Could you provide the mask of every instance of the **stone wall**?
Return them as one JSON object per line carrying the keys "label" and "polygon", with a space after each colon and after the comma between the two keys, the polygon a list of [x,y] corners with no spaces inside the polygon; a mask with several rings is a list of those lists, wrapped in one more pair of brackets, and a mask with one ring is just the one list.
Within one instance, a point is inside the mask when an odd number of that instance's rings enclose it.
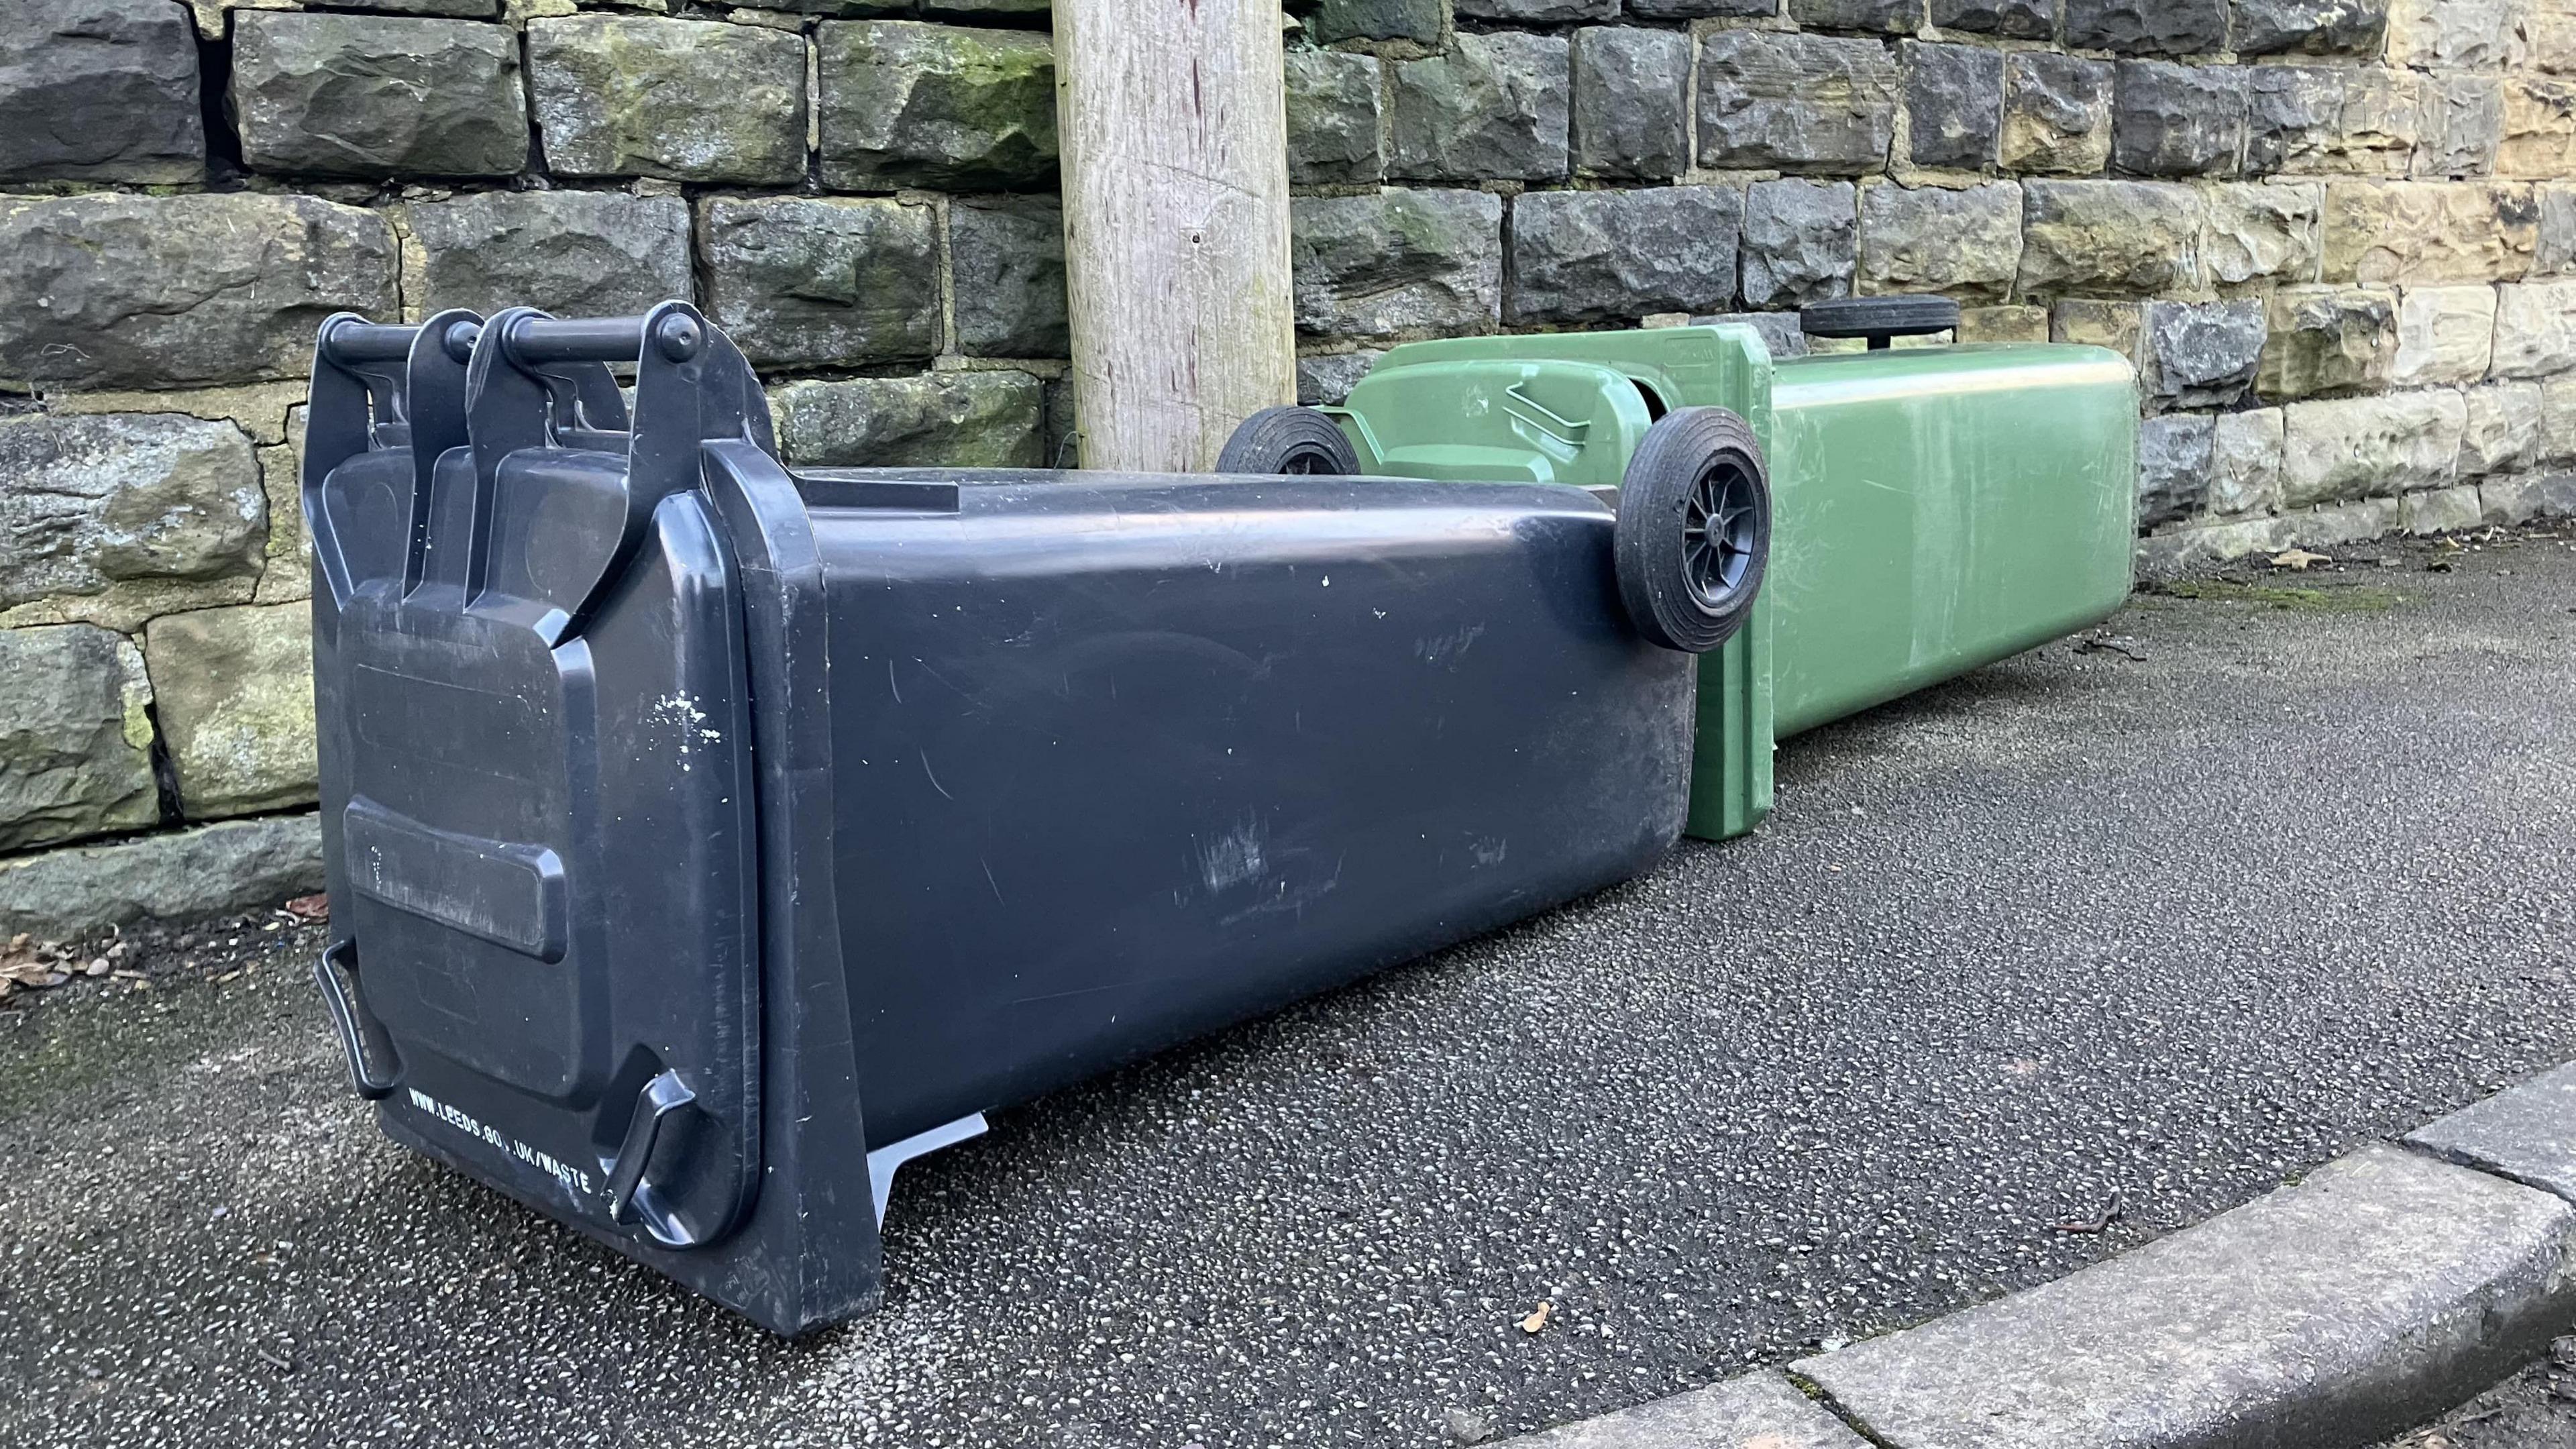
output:
{"label": "stone wall", "polygon": [[[769,378],[784,447],[795,462],[1045,464],[1073,455],[1045,0],[632,0],[353,0],[295,9],[291,0],[13,0],[0,96],[0,680],[0,932],[82,911],[163,912],[269,888],[310,864],[312,778],[304,562],[294,496],[302,369],[320,317],[527,304],[592,316],[693,296]],[[1289,26],[1287,72],[1302,389],[1333,401],[1386,345],[1409,338],[1764,313],[1777,345],[1796,346],[1788,308],[1847,293],[1943,290],[1967,305],[1964,337],[2098,341],[2139,362],[2149,415],[2141,480],[2151,563],[2570,510],[2576,457],[2576,0],[1321,0]]]}

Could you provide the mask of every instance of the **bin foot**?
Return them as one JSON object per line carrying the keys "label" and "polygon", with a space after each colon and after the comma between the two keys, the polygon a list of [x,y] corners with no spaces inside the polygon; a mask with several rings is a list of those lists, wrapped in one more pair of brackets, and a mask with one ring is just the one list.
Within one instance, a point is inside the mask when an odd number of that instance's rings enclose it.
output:
{"label": "bin foot", "polygon": [[884,1222],[895,1171],[910,1160],[983,1134],[989,1129],[984,1114],[978,1112],[868,1152],[868,1168],[873,1194],[876,1217],[881,1229]]}

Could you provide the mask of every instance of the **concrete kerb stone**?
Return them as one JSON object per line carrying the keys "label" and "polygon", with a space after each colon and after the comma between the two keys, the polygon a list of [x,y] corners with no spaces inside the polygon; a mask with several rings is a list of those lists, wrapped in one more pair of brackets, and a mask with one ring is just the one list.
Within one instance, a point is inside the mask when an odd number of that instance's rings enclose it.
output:
{"label": "concrete kerb stone", "polygon": [[2408,1134],[2404,1146],[2369,1145],[2251,1203],[2056,1281],[1904,1330],[1690,1393],[1511,1441],[1519,1449],[1677,1449],[1759,1445],[1784,1449],[1997,1449],[2038,1444],[2156,1449],[2243,1443],[2340,1449],[2377,1441],[2469,1398],[2576,1324],[2576,1063]]}

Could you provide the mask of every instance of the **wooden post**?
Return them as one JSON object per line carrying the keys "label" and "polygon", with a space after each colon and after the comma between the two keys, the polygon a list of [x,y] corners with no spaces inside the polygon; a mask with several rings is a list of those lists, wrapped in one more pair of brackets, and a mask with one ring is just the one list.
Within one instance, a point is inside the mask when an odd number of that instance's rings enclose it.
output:
{"label": "wooden post", "polygon": [[1083,467],[1143,471],[1208,469],[1233,428],[1250,412],[1295,400],[1280,0],[1056,0],[1053,9],[1074,381]]}

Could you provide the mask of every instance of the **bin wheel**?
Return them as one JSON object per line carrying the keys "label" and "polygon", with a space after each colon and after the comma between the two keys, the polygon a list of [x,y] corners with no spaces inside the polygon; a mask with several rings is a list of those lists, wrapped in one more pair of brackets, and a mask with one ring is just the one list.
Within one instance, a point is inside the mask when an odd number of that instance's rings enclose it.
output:
{"label": "bin wheel", "polygon": [[1360,471],[1356,450],[1331,416],[1311,407],[1277,406],[1255,412],[1236,429],[1219,455],[1215,471],[1221,474],[1350,476]]}
{"label": "bin wheel", "polygon": [[1704,654],[1726,643],[1748,618],[1764,577],[1770,540],[1771,510],[1766,463],[1758,440],[1742,416],[1721,407],[1697,407],[1674,410],[1649,428],[1624,473],[1614,533],[1614,569],[1624,608],[1640,634],[1659,647]]}

